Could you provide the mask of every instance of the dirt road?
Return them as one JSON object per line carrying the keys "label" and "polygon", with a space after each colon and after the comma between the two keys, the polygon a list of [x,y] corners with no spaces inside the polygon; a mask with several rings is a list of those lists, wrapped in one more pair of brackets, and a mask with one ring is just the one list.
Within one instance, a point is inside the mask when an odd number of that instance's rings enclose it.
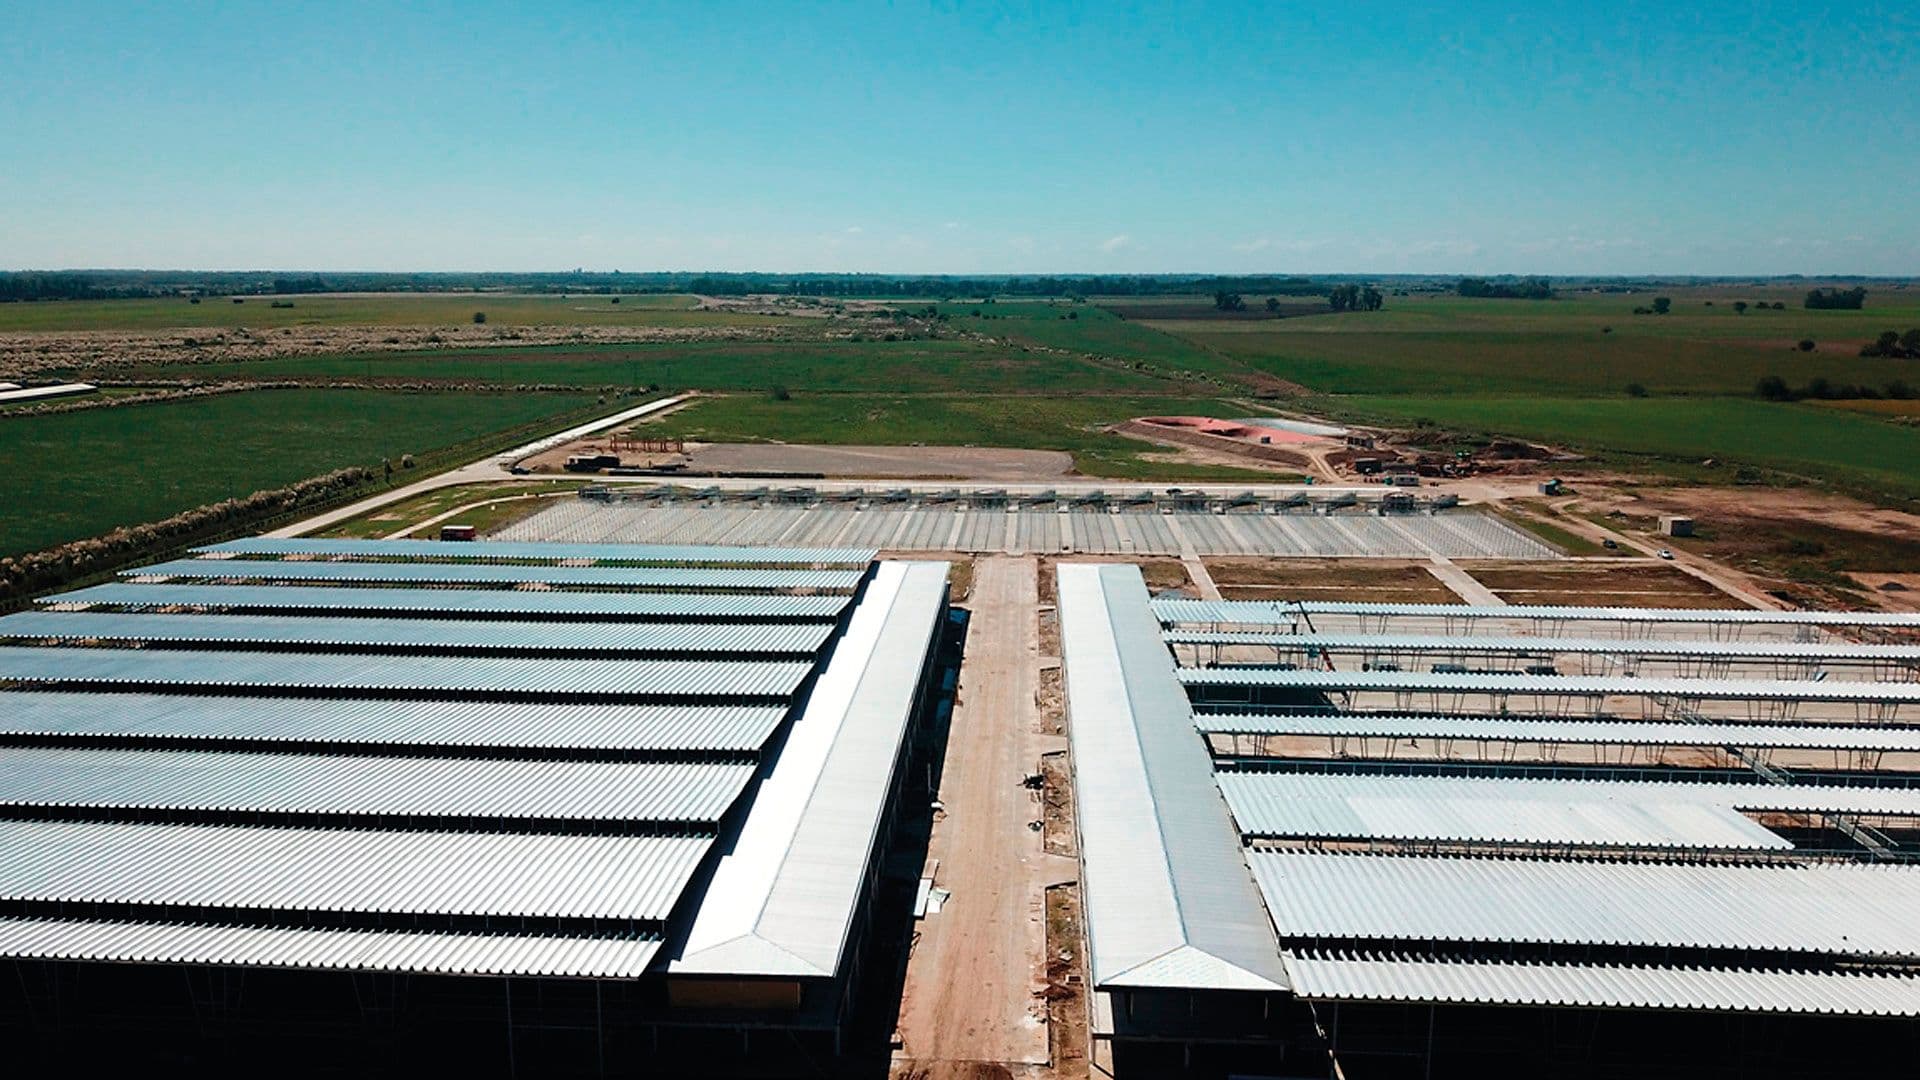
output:
{"label": "dirt road", "polygon": [[962,1063],[997,1063],[1017,1072],[1049,1059],[1044,1002],[1035,996],[1043,981],[1045,857],[1041,834],[1028,825],[1042,816],[1037,794],[1021,785],[1025,774],[1038,768],[1035,689],[1038,680],[1037,559],[984,558],[977,561],[968,604],[972,617],[940,790],[945,815],[935,825],[929,850],[929,867],[937,861],[936,884],[953,892],[942,910],[923,919],[909,964],[898,1026],[904,1046],[896,1076],[908,1070],[946,1076]]}

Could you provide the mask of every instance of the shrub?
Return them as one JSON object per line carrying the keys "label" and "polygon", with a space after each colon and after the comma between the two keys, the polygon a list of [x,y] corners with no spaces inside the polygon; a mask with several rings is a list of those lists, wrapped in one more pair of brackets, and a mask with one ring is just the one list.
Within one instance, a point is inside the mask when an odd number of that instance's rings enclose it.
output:
{"label": "shrub", "polygon": [[1816,344],[1811,338],[1806,339],[1801,339],[1797,344],[1798,351],[1804,352],[1811,352],[1816,348]]}
{"label": "shrub", "polygon": [[481,311],[476,311],[472,317],[472,322],[477,325],[484,324],[487,322],[487,317],[485,312]]}

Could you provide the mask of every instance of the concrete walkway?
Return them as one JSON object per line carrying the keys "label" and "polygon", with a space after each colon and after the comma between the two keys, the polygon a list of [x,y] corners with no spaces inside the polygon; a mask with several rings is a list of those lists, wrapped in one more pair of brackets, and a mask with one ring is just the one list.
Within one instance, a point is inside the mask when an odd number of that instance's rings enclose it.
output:
{"label": "concrete walkway", "polygon": [[1447,558],[1437,556],[1432,558],[1427,566],[1429,573],[1456,594],[1467,604],[1479,606],[1506,606],[1506,602]]}

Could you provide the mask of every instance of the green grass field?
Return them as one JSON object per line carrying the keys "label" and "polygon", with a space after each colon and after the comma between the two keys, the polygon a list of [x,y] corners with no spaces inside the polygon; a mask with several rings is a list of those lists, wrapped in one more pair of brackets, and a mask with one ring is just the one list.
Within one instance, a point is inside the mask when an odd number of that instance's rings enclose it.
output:
{"label": "green grass field", "polygon": [[0,475],[7,476],[8,510],[0,516],[0,554],[15,554],[162,518],[195,506],[288,484],[351,464],[376,465],[383,459],[427,452],[542,421],[595,404],[586,394],[412,394],[349,390],[265,390],[184,401],[0,421]]}
{"label": "green grass field", "polygon": [[1100,427],[1137,416],[1173,412],[1228,417],[1246,414],[1246,406],[1211,398],[1069,397],[918,397],[894,395],[800,395],[778,402],[765,396],[716,398],[680,411],[643,429],[650,433],[710,441],[814,443],[853,445],[968,445],[1069,451],[1079,471],[1090,476],[1124,479],[1235,479],[1275,481],[1275,473],[1223,467],[1176,465],[1145,456],[1163,452],[1150,444],[1100,431]]}
{"label": "green grass field", "polygon": [[[475,312],[485,312],[488,326],[545,325],[698,327],[715,326],[780,326],[802,321],[790,318],[720,311],[696,311],[693,296],[654,294],[621,296],[616,305],[609,296],[490,294],[330,294],[244,297],[240,304],[227,297],[209,297],[194,305],[186,298],[0,303],[0,331],[153,330],[176,328],[271,328],[311,326],[445,326],[471,324]],[[272,307],[276,301],[294,306]]]}
{"label": "green grass field", "polygon": [[1553,441],[1590,452],[1653,455],[1681,462],[1740,462],[1805,478],[1824,479],[1897,498],[1920,498],[1920,430],[1841,410],[1739,399],[1616,399],[1375,396],[1338,399],[1354,415],[1404,424],[1425,420],[1451,429]]}
{"label": "green grass field", "polygon": [[[1316,395],[1300,405],[1339,418],[1398,424],[1424,419],[1445,428],[1567,445],[1597,455],[1629,455],[1638,466],[1694,480],[1725,479],[1698,467],[1705,458],[1831,483],[1864,495],[1898,499],[1920,497],[1920,434],[1881,418],[1913,412],[1895,403],[1851,411],[1833,404],[1786,406],[1756,400],[1755,382],[1773,374],[1798,387],[1815,378],[1880,390],[1897,381],[1920,388],[1920,362],[1859,357],[1859,346],[1885,330],[1920,326],[1920,292],[1887,288],[1871,292],[1862,311],[1808,311],[1800,306],[1804,289],[1663,289],[1674,303],[1667,316],[1634,315],[1633,307],[1650,305],[1653,293],[1586,295],[1541,302],[1432,296],[1390,297],[1382,312],[1233,321],[1193,318],[1149,324],[1252,371],[1296,383]],[[1736,300],[1785,302],[1786,310],[1734,310]],[[1794,347],[1803,337],[1817,343],[1812,353]],[[1649,396],[1629,397],[1632,383]]]}
{"label": "green grass field", "polygon": [[305,378],[468,381],[509,384],[656,385],[668,388],[731,391],[767,390],[777,385],[822,392],[889,391],[920,393],[1071,391],[1102,394],[1179,392],[1182,384],[1123,367],[959,339],[907,341],[684,342],[640,345],[565,346],[299,357],[132,370],[124,378],[274,379]]}
{"label": "green grass field", "polygon": [[[1796,385],[1820,375],[1837,382],[1877,386],[1897,378],[1920,383],[1910,363],[1858,357],[1859,346],[1886,329],[1920,326],[1920,295],[1899,294],[1863,311],[1753,311],[1737,316],[1730,305],[1735,292],[1720,292],[1711,309],[1697,296],[1676,295],[1672,315],[1634,316],[1631,308],[1649,303],[1648,295],[1586,297],[1541,302],[1430,297],[1392,297],[1380,312],[1234,322],[1194,320],[1150,324],[1266,373],[1330,394],[1485,394],[1505,391],[1586,395],[1624,394],[1632,382],[1656,394],[1749,396],[1760,377],[1776,374]],[[1814,353],[1802,353],[1793,347],[1803,337],[1817,342]]]}

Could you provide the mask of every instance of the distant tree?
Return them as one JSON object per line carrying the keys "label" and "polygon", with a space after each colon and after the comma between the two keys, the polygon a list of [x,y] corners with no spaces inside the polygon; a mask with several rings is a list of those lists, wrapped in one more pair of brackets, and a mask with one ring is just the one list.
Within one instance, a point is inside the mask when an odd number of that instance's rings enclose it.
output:
{"label": "distant tree", "polygon": [[1217,310],[1228,312],[1235,312],[1244,311],[1246,306],[1244,300],[1240,294],[1222,290],[1214,293],[1214,303]]}
{"label": "distant tree", "polygon": [[1376,311],[1381,309],[1384,303],[1384,298],[1382,293],[1374,287],[1369,285],[1363,291],[1361,295],[1361,305],[1364,310],[1371,311]]}
{"label": "distant tree", "polygon": [[1889,330],[1881,333],[1875,341],[1862,346],[1859,354],[1863,357],[1896,357],[1900,355],[1900,337],[1896,331]]}
{"label": "distant tree", "polygon": [[1886,398],[1897,400],[1910,400],[1916,396],[1914,388],[1902,380],[1894,380],[1885,385],[1884,389]]}
{"label": "distant tree", "polygon": [[1281,305],[1278,297],[1268,297],[1265,302],[1265,309],[1271,314],[1278,314]]}
{"label": "distant tree", "polygon": [[1756,383],[1755,390],[1756,395],[1764,400],[1775,401],[1786,401],[1792,399],[1792,394],[1784,379],[1776,375],[1770,375],[1762,378]]}
{"label": "distant tree", "polygon": [[1749,306],[1746,301],[1743,300],[1734,302],[1733,307],[1737,314],[1744,314]]}
{"label": "distant tree", "polygon": [[1671,298],[1662,296],[1653,298],[1651,311],[1655,314],[1660,315],[1664,315],[1668,314],[1671,308]]}
{"label": "distant tree", "polygon": [[1902,348],[1909,358],[1920,358],[1920,328],[1910,328],[1900,338]]}
{"label": "distant tree", "polygon": [[1456,287],[1457,294],[1463,297],[1485,298],[1551,299],[1555,293],[1546,278],[1535,277],[1517,280],[1492,281],[1476,278],[1462,278]]}
{"label": "distant tree", "polygon": [[1803,338],[1797,344],[1797,348],[1802,352],[1812,352],[1816,348],[1816,344],[1814,340],[1809,338]]}
{"label": "distant tree", "polygon": [[791,394],[789,389],[785,385],[775,384],[770,388],[769,395],[772,400],[784,402],[791,400]]}
{"label": "distant tree", "polygon": [[1646,387],[1642,384],[1637,382],[1626,384],[1625,391],[1629,397],[1638,398],[1643,398],[1647,397],[1649,393]]}
{"label": "distant tree", "polygon": [[477,325],[487,323],[487,317],[485,312],[477,311],[472,315],[472,322]]}
{"label": "distant tree", "polygon": [[1783,311],[1787,308],[1784,302],[1776,301],[1771,304],[1772,309],[1778,311]]}
{"label": "distant tree", "polygon": [[1864,287],[1857,286],[1844,291],[1837,288],[1817,288],[1808,292],[1803,305],[1808,309],[1817,310],[1858,310],[1863,308],[1867,293]]}

